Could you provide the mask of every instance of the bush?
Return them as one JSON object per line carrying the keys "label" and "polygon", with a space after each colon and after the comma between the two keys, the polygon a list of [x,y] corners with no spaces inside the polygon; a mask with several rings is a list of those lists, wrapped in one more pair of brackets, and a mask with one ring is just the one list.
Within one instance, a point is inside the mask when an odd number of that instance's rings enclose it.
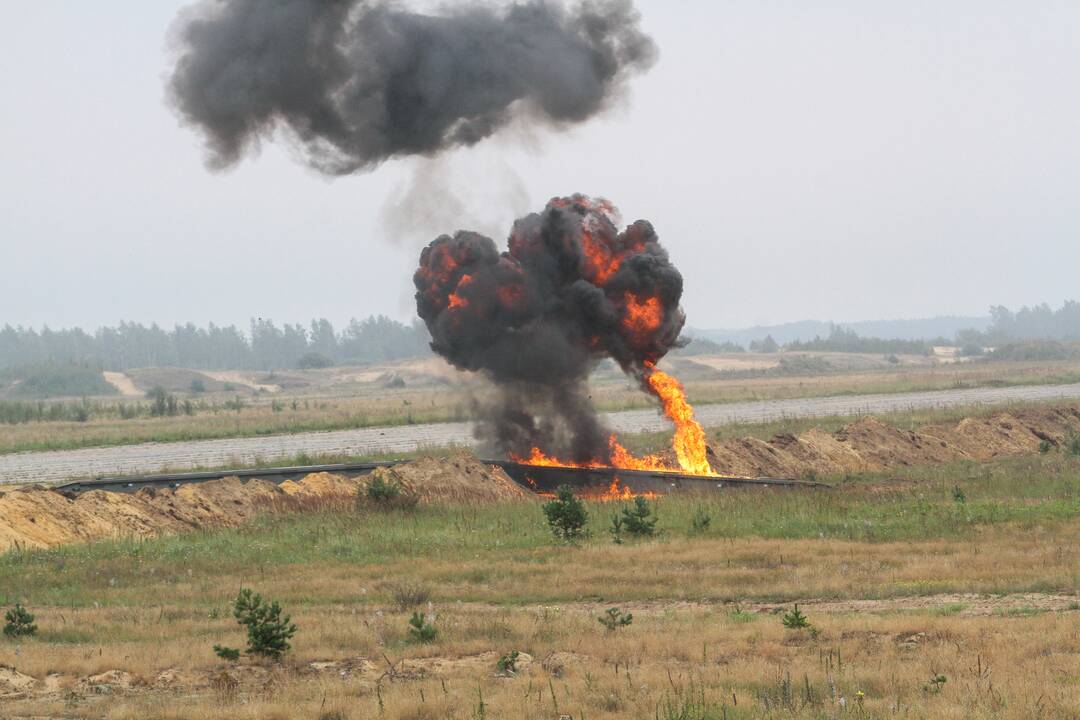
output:
{"label": "bush", "polygon": [[552,533],[557,538],[568,542],[572,542],[586,535],[585,526],[588,520],[588,514],[582,501],[574,496],[569,486],[563,485],[557,489],[556,498],[544,504],[542,509]]}
{"label": "bush", "polygon": [[219,657],[227,661],[237,661],[241,654],[239,649],[232,648],[215,644],[213,647],[215,654]]}
{"label": "bush", "polygon": [[633,616],[629,613],[623,613],[618,607],[612,607],[605,611],[605,613],[597,618],[600,623],[609,631],[613,631],[620,627],[629,626],[632,622]]}
{"label": "bush", "polygon": [[206,387],[204,381],[200,378],[195,378],[191,380],[189,389],[192,394],[200,394],[206,392]]}
{"label": "bush", "polygon": [[952,492],[952,496],[955,503],[960,504],[964,504],[966,501],[966,495],[962,488],[955,486]]}
{"label": "bush", "polygon": [[398,609],[403,611],[409,609],[422,605],[428,602],[431,596],[431,590],[426,586],[416,583],[399,583],[392,586],[392,597]]}
{"label": "bush", "polygon": [[711,522],[711,517],[704,508],[697,508],[691,520],[691,531],[695,534],[701,534],[705,532],[709,529]]}
{"label": "bush", "polygon": [[176,416],[180,411],[180,406],[176,397],[165,390],[162,386],[159,385],[152,388],[149,392],[147,396],[151,403],[150,414],[155,417]]}
{"label": "bush", "polygon": [[648,501],[643,496],[636,496],[633,507],[622,509],[622,524],[628,533],[638,536],[652,536],[655,532],[655,526],[658,519]]}
{"label": "bush", "polygon": [[506,675],[511,675],[516,673],[516,662],[520,655],[519,651],[513,649],[511,652],[501,656],[496,663],[496,668],[498,673]]}
{"label": "bush", "polygon": [[414,641],[424,644],[428,644],[434,642],[437,637],[437,630],[433,623],[434,617],[429,620],[426,614],[419,612],[414,612],[409,621],[409,631],[410,635]]}
{"label": "bush", "polygon": [[1080,456],[1080,435],[1072,434],[1066,439],[1066,449],[1072,456]]}
{"label": "bush", "polygon": [[1046,454],[1050,452],[1053,448],[1054,444],[1051,440],[1047,439],[1042,439],[1040,442],[1038,447],[1040,454]]}
{"label": "bush", "polygon": [[804,629],[812,627],[808,619],[799,609],[796,602],[793,610],[785,614],[782,618],[782,624],[789,629]]}
{"label": "bush", "polygon": [[612,526],[609,531],[615,544],[623,544],[622,535],[623,519],[618,515],[614,515],[612,518]]}
{"label": "bush", "polygon": [[[404,510],[412,509],[418,503],[418,498],[414,495],[406,492],[392,470],[380,470],[375,471],[372,478],[365,487],[361,486],[357,491],[357,509]],[[385,475],[389,475],[389,480],[386,479]]]}
{"label": "bush", "polygon": [[3,629],[4,635],[14,638],[28,636],[33,636],[37,632],[37,627],[34,623],[35,616],[28,612],[22,605],[17,603],[14,607],[6,612],[5,617],[6,624]]}
{"label": "bush", "polygon": [[333,361],[329,358],[322,354],[317,352],[309,352],[300,357],[297,363],[297,368],[302,369],[325,369],[333,366]]}
{"label": "bush", "polygon": [[119,392],[113,385],[105,380],[100,369],[91,368],[74,365],[43,365],[9,370],[4,375],[20,382],[10,391],[14,397],[33,398],[69,397],[114,395]]}
{"label": "bush", "polygon": [[[259,595],[246,588],[241,590],[234,602],[233,614],[238,623],[246,627],[247,633],[247,654],[265,656],[276,660],[291,649],[289,642],[298,628],[292,623],[290,616],[282,616],[282,609],[277,601],[267,602]],[[217,655],[227,660],[237,660],[241,652],[232,648],[215,645],[214,650]]]}

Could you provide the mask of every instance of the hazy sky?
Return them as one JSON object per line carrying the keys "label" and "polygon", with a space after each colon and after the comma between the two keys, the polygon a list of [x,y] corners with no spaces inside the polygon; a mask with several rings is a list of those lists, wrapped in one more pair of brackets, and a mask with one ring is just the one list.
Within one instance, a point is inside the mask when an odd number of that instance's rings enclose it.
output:
{"label": "hazy sky", "polygon": [[[368,174],[328,180],[293,161],[287,147],[273,144],[225,175],[205,170],[200,138],[179,124],[163,98],[170,61],[166,35],[181,2],[37,0],[5,6],[0,31],[4,62],[0,67],[0,323],[88,327],[130,321],[246,323],[250,316],[297,322],[324,315],[337,322],[374,313],[411,318],[411,275],[422,237],[473,225],[504,235],[516,213],[541,208],[549,197],[579,192],[609,197],[628,220],[650,218],[685,278],[684,306],[693,327],[730,327],[811,318],[844,321],[985,312],[990,304],[1018,305],[1080,297],[1080,2],[800,0],[638,0],[646,28],[661,46],[660,62],[636,82],[626,106],[567,134],[513,132],[432,164],[393,161]],[[465,207],[447,214],[445,200],[412,229],[385,220],[386,210],[415,174],[451,180]]]}

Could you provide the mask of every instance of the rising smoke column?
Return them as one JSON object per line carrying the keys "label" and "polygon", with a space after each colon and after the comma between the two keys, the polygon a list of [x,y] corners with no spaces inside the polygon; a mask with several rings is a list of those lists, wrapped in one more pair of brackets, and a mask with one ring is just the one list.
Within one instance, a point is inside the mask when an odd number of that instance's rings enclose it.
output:
{"label": "rising smoke column", "polygon": [[619,96],[629,75],[648,69],[656,59],[656,44],[642,32],[631,0],[587,0],[568,8],[556,0],[529,0],[501,6],[471,2],[446,3],[436,14],[422,14],[388,1],[338,0],[206,0],[183,11],[176,28],[177,61],[169,85],[169,97],[182,120],[205,136],[210,167],[229,168],[281,128],[295,144],[306,163],[324,173],[340,175],[367,169],[393,156],[433,155],[450,147],[473,145],[518,118],[558,127],[581,122],[600,112]]}
{"label": "rising smoke column", "polygon": [[675,345],[686,318],[680,308],[682,276],[670,261],[651,224],[641,219],[619,232],[617,211],[610,203],[579,195],[551,200],[543,211],[517,220],[510,234],[508,251],[500,252],[491,238],[465,231],[439,237],[423,250],[414,279],[418,312],[433,336],[432,348],[460,369],[485,373],[496,384],[497,400],[479,427],[480,436],[511,456],[529,457],[535,447],[579,463],[609,464],[621,450],[600,423],[587,396],[586,379],[598,361],[611,357],[646,390],[658,396],[655,363]]}

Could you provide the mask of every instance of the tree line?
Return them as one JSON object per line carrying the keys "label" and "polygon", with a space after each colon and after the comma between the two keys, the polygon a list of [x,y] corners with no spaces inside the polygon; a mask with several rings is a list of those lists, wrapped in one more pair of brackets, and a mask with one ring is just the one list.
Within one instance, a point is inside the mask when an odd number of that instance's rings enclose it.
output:
{"label": "tree line", "polygon": [[279,326],[269,319],[253,319],[246,333],[234,325],[200,327],[190,323],[165,329],[155,324],[123,323],[114,327],[103,327],[91,333],[78,328],[58,330],[4,326],[0,331],[0,368],[71,365],[117,371],[146,367],[181,367],[195,369],[238,369],[269,370],[384,361],[421,356],[428,353],[429,334],[420,321],[407,325],[381,315],[361,320],[354,319],[340,332],[326,318],[313,320],[308,327],[298,323]]}
{"label": "tree line", "polygon": [[770,336],[750,343],[751,352],[776,352],[780,350],[899,354],[930,354],[935,345],[957,345],[969,354],[980,354],[985,347],[993,347],[1028,341],[1067,341],[1080,340],[1080,301],[1066,301],[1056,310],[1046,303],[1030,307],[1024,306],[1015,312],[1003,306],[990,307],[991,323],[987,330],[967,329],[959,331],[952,340],[943,337],[920,339],[886,339],[860,336],[853,331],[834,324],[827,337],[816,336],[813,340],[790,342],[782,346]]}

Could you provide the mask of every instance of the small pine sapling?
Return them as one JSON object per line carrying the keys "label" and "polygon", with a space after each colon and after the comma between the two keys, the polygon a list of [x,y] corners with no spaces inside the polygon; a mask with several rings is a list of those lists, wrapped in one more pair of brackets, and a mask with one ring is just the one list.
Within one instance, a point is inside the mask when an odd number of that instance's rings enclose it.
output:
{"label": "small pine sapling", "polygon": [[569,486],[563,485],[556,492],[556,497],[543,505],[543,511],[552,533],[556,538],[568,542],[572,542],[586,535],[585,526],[588,520],[588,514],[582,501],[574,495]]}
{"label": "small pine sapling", "polygon": [[[247,633],[247,654],[264,656],[277,660],[292,648],[288,641],[292,638],[297,629],[288,615],[282,616],[282,609],[277,601],[267,602],[261,596],[246,588],[240,591],[234,603],[233,614],[238,623],[246,627]],[[239,659],[240,651],[226,646],[214,645],[214,652],[223,659],[233,661]]]}
{"label": "small pine sapling", "polygon": [[6,624],[3,629],[4,635],[14,638],[28,636],[33,636],[36,632],[38,627],[34,624],[35,616],[27,611],[22,605],[17,603],[14,607],[6,612],[5,617]]}
{"label": "small pine sapling", "polygon": [[623,540],[622,535],[623,519],[617,515],[612,516],[612,525],[609,531],[615,544],[622,544]]}
{"label": "small pine sapling", "polygon": [[238,661],[241,654],[240,649],[214,644],[213,649],[216,655],[224,660],[232,662]]}
{"label": "small pine sapling", "polygon": [[806,616],[799,609],[796,602],[793,610],[783,615],[782,620],[782,624],[789,629],[804,629],[812,627]]}
{"label": "small pine sapling", "polygon": [[425,614],[415,610],[409,622],[409,632],[414,641],[424,644],[428,644],[434,642],[437,636],[437,630],[433,623],[429,621]]}
{"label": "small pine sapling", "polygon": [[704,508],[698,507],[691,520],[691,531],[695,534],[703,534],[709,529],[711,522],[711,516],[706,512]]}
{"label": "small pine sapling", "polygon": [[632,507],[623,509],[622,514],[623,525],[628,533],[638,536],[652,536],[655,532],[655,527],[658,519],[655,515],[653,509],[647,500],[641,496],[636,496]]}
{"label": "small pine sapling", "polygon": [[498,673],[504,675],[512,675],[516,673],[516,663],[520,655],[519,651],[513,649],[512,651],[500,657],[497,662],[496,667]]}
{"label": "small pine sapling", "polygon": [[604,614],[598,617],[598,621],[609,631],[613,631],[620,627],[629,626],[632,622],[633,616],[629,613],[623,613],[618,607],[613,607],[606,610]]}

